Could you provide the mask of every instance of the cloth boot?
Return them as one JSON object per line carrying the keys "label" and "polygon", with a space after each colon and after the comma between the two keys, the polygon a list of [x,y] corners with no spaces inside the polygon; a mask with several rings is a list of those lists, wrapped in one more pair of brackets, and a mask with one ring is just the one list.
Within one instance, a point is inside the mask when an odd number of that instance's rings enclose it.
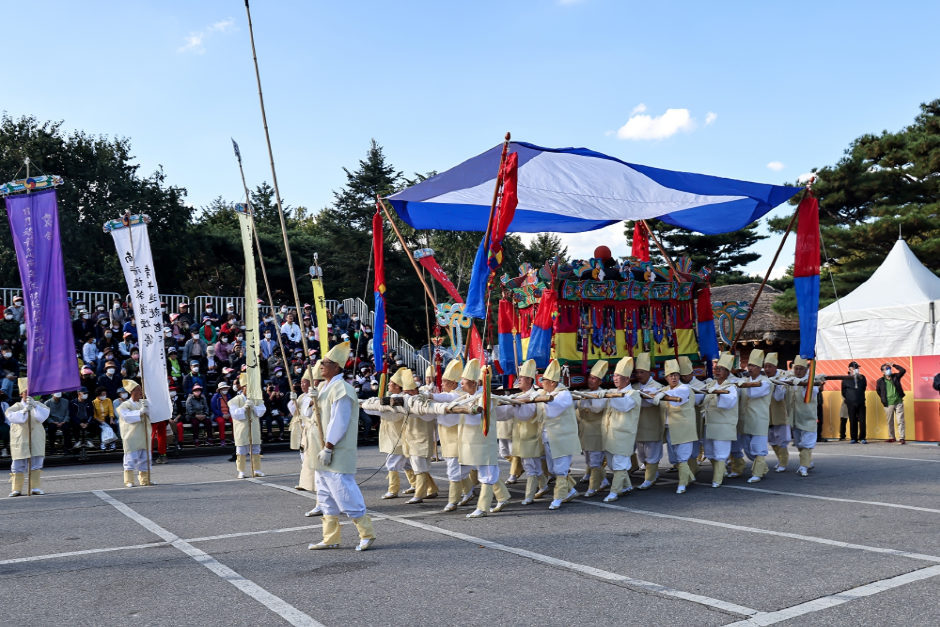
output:
{"label": "cloth boot", "polygon": [[725,461],[720,461],[712,460],[713,472],[713,482],[719,485],[722,483],[725,473]]}
{"label": "cloth boot", "polygon": [[516,477],[520,477],[524,474],[524,470],[521,458],[517,456],[510,457],[511,464],[510,469],[510,474]]}
{"label": "cloth boot", "polygon": [[472,477],[468,476],[462,480],[463,494],[471,494],[475,486],[474,481]]}
{"label": "cloth boot", "polygon": [[691,478],[691,470],[688,462],[680,462],[678,465],[679,485],[684,487],[690,484]]}
{"label": "cloth boot", "polygon": [[10,482],[12,486],[11,492],[18,493],[22,493],[24,484],[25,474],[23,473],[11,473]]}
{"label": "cloth boot", "polygon": [[[352,521],[355,525],[359,533],[361,539],[373,539],[376,537],[374,531],[371,519],[367,514],[359,518],[352,519]],[[337,523],[337,536],[339,533],[339,526]]]}
{"label": "cloth boot", "polygon": [[462,489],[463,485],[461,481],[450,481],[449,485],[448,504],[457,504],[461,499],[462,493]]}
{"label": "cloth boot", "polygon": [[542,477],[532,476],[528,476],[526,484],[525,499],[527,501],[532,501],[539,486],[540,478]]}
{"label": "cloth boot", "polygon": [[652,482],[656,480],[656,475],[658,471],[658,462],[656,463],[650,463],[646,464],[645,476],[645,480]]}
{"label": "cloth boot", "polygon": [[412,469],[409,468],[404,471],[409,484],[409,488],[417,490],[417,486],[416,482],[417,482],[416,476]]}
{"label": "cloth boot", "polygon": [[611,483],[610,490],[611,494],[619,495],[624,488],[626,482],[629,481],[628,475],[628,471],[614,471]]}
{"label": "cloth boot", "polygon": [[469,477],[471,484],[471,488],[479,484],[478,473],[475,468],[470,470]]}
{"label": "cloth boot", "polygon": [[392,494],[397,494],[400,490],[400,476],[399,472],[395,471],[390,471],[388,474],[388,492]]}
{"label": "cloth boot", "polygon": [[150,471],[138,471],[138,480],[141,486],[147,486],[151,485],[150,478]]}
{"label": "cloth boot", "polygon": [[637,454],[633,453],[631,456],[631,466],[627,472],[632,473],[639,469],[639,462]]}
{"label": "cloth boot", "polygon": [[752,476],[762,477],[766,475],[769,469],[764,456],[756,456],[752,464]]}
{"label": "cloth boot", "polygon": [[508,501],[510,498],[510,494],[505,484],[502,480],[498,480],[496,484],[493,487],[493,492],[497,503],[502,502]]}
{"label": "cloth boot", "polygon": [[124,478],[124,483],[125,485],[129,484],[133,485],[134,480],[133,471],[129,470],[124,470],[123,474]]}
{"label": "cloth boot", "polygon": [[547,481],[550,476],[550,474],[548,469],[548,465],[546,460],[543,456],[541,459],[542,471],[542,475],[546,477]]}
{"label": "cloth boot", "polygon": [[415,488],[414,499],[421,499],[428,494],[428,482],[427,480],[429,476],[427,473],[420,473],[415,476]]}
{"label": "cloth boot", "polygon": [[590,473],[589,490],[596,491],[599,487],[604,477],[604,469],[600,467],[595,468],[591,468]]}
{"label": "cloth boot", "polygon": [[789,455],[789,451],[787,446],[779,446],[775,448],[779,466],[781,467],[785,467],[788,465]]}
{"label": "cloth boot", "polygon": [[246,472],[246,455],[236,455],[236,468],[239,473],[243,473]]}
{"label": "cloth boot", "polygon": [[775,454],[779,461],[780,454],[779,449],[781,448],[777,445],[771,445],[772,448]]}
{"label": "cloth boot", "polygon": [[567,497],[570,490],[570,482],[568,481],[568,477],[564,477],[556,476],[556,482],[554,490],[554,500],[562,500]]}
{"label": "cloth boot", "polygon": [[427,483],[427,495],[435,495],[439,493],[439,489],[437,485],[432,476],[428,473],[426,473]]}
{"label": "cloth boot", "polygon": [[341,530],[338,516],[332,516],[324,515],[322,524],[323,538],[323,543],[328,545],[339,544],[341,540]]}
{"label": "cloth boot", "polygon": [[477,505],[477,509],[484,512],[489,512],[491,507],[494,494],[494,487],[491,485],[481,484],[480,489],[480,494]]}
{"label": "cloth boot", "polygon": [[543,489],[547,486],[548,482],[548,477],[547,473],[543,470],[543,472],[538,478],[538,484],[539,490]]}
{"label": "cloth boot", "polygon": [[799,452],[800,466],[808,469],[812,462],[812,449],[800,449]]}
{"label": "cloth boot", "polygon": [[261,470],[261,462],[260,455],[256,454],[251,454],[250,459],[252,474]]}
{"label": "cloth boot", "polygon": [[691,479],[694,480],[696,475],[699,470],[699,464],[697,459],[689,459],[687,463],[690,471]]}
{"label": "cloth boot", "polygon": [[733,457],[731,460],[731,472],[738,474],[743,474],[746,466],[745,457],[737,458]]}
{"label": "cloth boot", "polygon": [[36,490],[41,488],[41,476],[42,472],[41,468],[36,470],[30,470],[30,478],[31,490]]}

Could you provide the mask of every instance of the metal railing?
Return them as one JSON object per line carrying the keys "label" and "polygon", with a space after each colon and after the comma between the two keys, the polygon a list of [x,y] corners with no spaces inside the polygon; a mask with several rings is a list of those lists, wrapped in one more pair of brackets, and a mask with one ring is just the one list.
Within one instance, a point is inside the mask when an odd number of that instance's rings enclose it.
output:
{"label": "metal railing", "polygon": [[[386,336],[388,351],[394,350],[405,366],[415,371],[416,375],[423,376],[424,372],[429,364],[428,360],[420,356],[417,351],[410,343],[401,339],[395,329],[386,324]],[[343,304],[345,313],[358,315],[361,322],[368,321],[371,328],[375,330],[375,315],[361,298],[344,299]]]}
{"label": "metal railing", "polygon": [[[158,294],[160,301],[166,303],[167,314],[178,313],[180,304],[185,303],[190,305],[190,314],[194,314],[192,300],[187,295],[169,294]],[[125,302],[131,302],[129,294],[125,296]]]}
{"label": "metal railing", "polygon": [[[85,302],[88,309],[93,310],[97,302],[104,302],[106,309],[110,309],[114,300],[121,298],[120,294],[113,292],[85,291],[77,290],[79,291],[67,291],[68,297],[72,299],[73,304],[81,301]],[[22,296],[22,289],[18,288],[0,288],[0,301],[5,306],[12,306],[15,296]]]}

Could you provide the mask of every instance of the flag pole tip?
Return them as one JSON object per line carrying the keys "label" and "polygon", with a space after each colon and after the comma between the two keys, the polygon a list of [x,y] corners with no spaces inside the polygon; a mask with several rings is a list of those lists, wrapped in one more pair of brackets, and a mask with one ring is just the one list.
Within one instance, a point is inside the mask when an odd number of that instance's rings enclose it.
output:
{"label": "flag pole tip", "polygon": [[505,137],[505,141],[508,142],[510,141],[511,137],[511,133],[507,131]]}

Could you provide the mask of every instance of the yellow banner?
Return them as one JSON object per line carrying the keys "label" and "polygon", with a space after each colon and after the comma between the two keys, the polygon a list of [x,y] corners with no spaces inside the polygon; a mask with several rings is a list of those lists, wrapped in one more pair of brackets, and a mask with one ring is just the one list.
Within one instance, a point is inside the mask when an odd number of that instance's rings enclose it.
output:
{"label": "yellow banner", "polygon": [[328,341],[327,318],[327,312],[325,302],[325,296],[322,281],[319,277],[312,279],[312,285],[317,323],[317,327],[319,332],[320,352],[320,357],[325,356],[329,349]]}
{"label": "yellow banner", "polygon": [[245,259],[245,347],[244,347],[248,378],[248,388],[245,395],[252,400],[262,400],[262,380],[259,359],[260,354],[258,335],[259,327],[255,265],[252,243],[253,236],[250,216],[236,211],[239,221]]}

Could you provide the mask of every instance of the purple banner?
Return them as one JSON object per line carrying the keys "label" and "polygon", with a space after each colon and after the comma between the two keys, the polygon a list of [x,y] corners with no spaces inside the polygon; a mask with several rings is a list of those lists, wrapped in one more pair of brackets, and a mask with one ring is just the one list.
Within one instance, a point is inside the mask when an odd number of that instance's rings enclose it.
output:
{"label": "purple banner", "polygon": [[33,396],[76,390],[81,387],[68,303],[59,231],[56,190],[51,190],[6,197],[6,206],[16,251],[18,266],[24,293],[28,372],[28,393]]}

